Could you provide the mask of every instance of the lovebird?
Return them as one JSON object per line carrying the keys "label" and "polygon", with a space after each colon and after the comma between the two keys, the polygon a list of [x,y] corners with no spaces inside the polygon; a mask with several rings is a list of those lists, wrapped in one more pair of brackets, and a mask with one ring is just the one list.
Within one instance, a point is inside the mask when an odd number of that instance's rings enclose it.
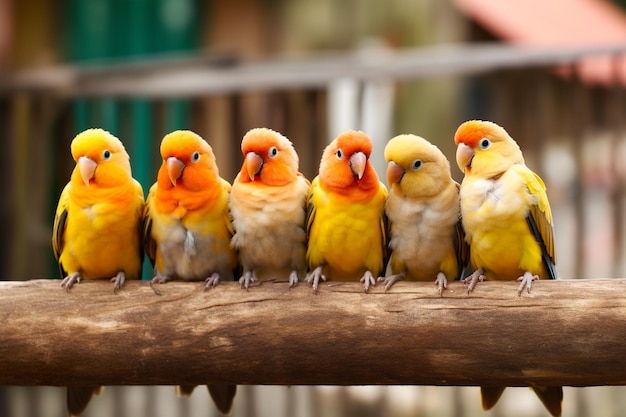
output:
{"label": "lovebird", "polygon": [[[143,254],[141,243],[141,220],[144,203],[142,187],[132,176],[130,159],[121,141],[110,133],[101,129],[88,129],[77,135],[71,143],[71,152],[76,164],[69,182],[62,191],[56,211],[53,228],[52,243],[54,254],[58,261],[62,280],[61,286],[68,291],[75,284],[82,280],[109,279],[114,283],[113,289],[116,294],[127,279],[140,279]],[[87,405],[93,393],[99,393],[102,387],[67,387],[67,406],[69,415],[79,415]]]}
{"label": "lovebird", "polygon": [[[489,121],[471,120],[460,125],[455,134],[455,142],[457,146],[456,161],[464,176],[460,191],[462,222],[470,248],[470,259],[475,272],[466,279],[469,283],[468,294],[478,282],[485,279],[519,280],[518,295],[525,289],[529,292],[533,281],[537,279],[556,279],[552,216],[544,184],[540,177],[526,166],[519,146],[502,127]],[[531,387],[552,415],[560,417],[563,394],[561,387]],[[489,409],[496,403],[505,387],[481,387],[483,408]]]}
{"label": "lovebird", "polygon": [[[157,180],[151,188],[147,199],[144,220],[144,240],[146,252],[154,267],[155,274],[152,284],[164,283],[170,280],[203,281],[205,290],[216,286],[220,280],[233,281],[238,262],[236,251],[231,248],[230,243],[233,233],[228,204],[231,184],[221,178],[212,147],[202,138],[190,130],[177,130],[164,136],[160,146],[162,162],[157,175]],[[209,384],[208,390],[217,408],[225,415],[230,411],[236,391],[236,385],[222,384]],[[185,396],[191,395],[195,386],[177,386],[177,394]]]}
{"label": "lovebird", "polygon": [[205,290],[215,286],[220,280],[233,281],[238,262],[236,251],[229,246],[233,231],[228,203],[231,186],[220,174],[212,148],[203,138],[190,130],[177,130],[164,136],[160,148],[162,162],[157,175],[157,180],[152,186],[146,201],[144,239],[146,251],[156,271],[152,283],[164,283],[170,280],[205,281]]}
{"label": "lovebird", "polygon": [[389,189],[389,196],[386,203],[386,212],[389,222],[389,238],[391,276],[379,277],[378,281],[384,281],[386,292],[397,281],[403,279],[418,281],[434,280],[440,295],[447,286],[448,279],[462,278],[465,267],[469,262],[469,248],[466,242],[461,222],[459,195],[459,184],[452,179],[448,160],[438,148],[422,137],[410,134],[395,136],[387,143],[384,153],[387,164],[386,176]]}
{"label": "lovebird", "polygon": [[325,149],[321,159],[318,176],[312,181],[308,197],[308,208],[307,225],[308,237],[307,258],[310,271],[307,277],[307,281],[317,293],[319,280],[358,281],[363,282],[365,293],[376,283],[376,279],[383,271],[387,254],[387,243],[386,218],[384,210],[388,193],[369,160],[372,150],[372,142],[366,134],[360,131],[346,131],[334,139]]}
{"label": "lovebird", "polygon": [[278,132],[265,128],[255,128],[245,134],[241,144],[244,160],[240,171],[233,182],[230,203],[235,233],[230,244],[238,251],[243,272],[239,281],[242,288],[248,288],[251,283],[267,279],[288,277],[290,288],[297,284],[306,271],[306,233],[305,229],[306,199],[310,183],[299,170],[299,158],[290,140]]}

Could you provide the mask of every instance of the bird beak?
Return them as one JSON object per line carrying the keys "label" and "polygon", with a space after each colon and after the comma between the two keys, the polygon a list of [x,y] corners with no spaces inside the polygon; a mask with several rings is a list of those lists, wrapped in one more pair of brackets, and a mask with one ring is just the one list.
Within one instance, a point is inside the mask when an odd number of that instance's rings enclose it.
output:
{"label": "bird beak", "polygon": [[170,180],[173,186],[176,186],[177,180],[181,178],[186,165],[180,160],[175,157],[170,157],[166,160],[168,175]]}
{"label": "bird beak", "polygon": [[390,161],[387,167],[386,174],[388,185],[390,186],[395,183],[399,183],[406,171],[399,165],[393,161]]}
{"label": "bird beak", "polygon": [[78,166],[82,179],[87,188],[90,184],[90,180],[95,177],[95,172],[97,167],[97,163],[89,157],[85,156],[81,156],[78,160]]}
{"label": "bird beak", "polygon": [[458,144],[456,155],[456,161],[459,168],[463,173],[465,170],[471,168],[472,161],[475,154],[472,148],[462,142]]}
{"label": "bird beak", "polygon": [[356,152],[351,156],[349,161],[350,167],[353,173],[357,176],[359,180],[363,177],[367,161],[366,155],[362,152]]}
{"label": "bird beak", "polygon": [[260,174],[264,162],[261,156],[254,152],[249,152],[246,154],[245,161],[246,165],[248,174],[251,181],[254,181],[256,175]]}

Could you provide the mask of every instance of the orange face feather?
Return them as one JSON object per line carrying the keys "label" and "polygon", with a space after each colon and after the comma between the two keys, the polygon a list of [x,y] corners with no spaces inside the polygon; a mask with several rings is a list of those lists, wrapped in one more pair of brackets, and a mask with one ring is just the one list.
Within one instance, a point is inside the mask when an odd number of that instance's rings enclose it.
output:
{"label": "orange face feather", "polygon": [[256,128],[249,131],[243,138],[241,148],[245,159],[237,179],[241,182],[259,182],[264,185],[273,186],[285,185],[293,181],[298,175],[298,157],[292,144],[288,139],[279,133],[267,128]]}
{"label": "orange face feather", "polygon": [[206,189],[206,184],[214,182],[220,175],[216,164],[215,157],[209,144],[193,131],[179,130],[168,134],[163,138],[160,150],[163,161],[158,174],[159,185],[165,189],[181,186],[191,191]]}
{"label": "orange face feather", "polygon": [[168,134],[163,138],[160,149],[163,162],[157,176],[156,204],[159,210],[165,213],[176,211],[182,217],[189,210],[194,210],[200,207],[211,207],[211,203],[221,191],[219,180],[219,172],[213,152],[209,144],[193,131],[179,130]]}
{"label": "orange face feather", "polygon": [[470,120],[460,125],[455,134],[455,144],[463,143],[471,148],[475,148],[481,139],[486,137],[488,138],[495,135],[502,136],[506,134],[503,128],[491,122],[478,120]]}
{"label": "orange face feather", "polygon": [[364,133],[360,131],[348,131],[338,136],[324,151],[320,165],[319,174],[320,184],[340,194],[344,194],[356,189],[367,192],[378,190],[379,181],[378,176],[369,160],[372,149],[371,139]]}

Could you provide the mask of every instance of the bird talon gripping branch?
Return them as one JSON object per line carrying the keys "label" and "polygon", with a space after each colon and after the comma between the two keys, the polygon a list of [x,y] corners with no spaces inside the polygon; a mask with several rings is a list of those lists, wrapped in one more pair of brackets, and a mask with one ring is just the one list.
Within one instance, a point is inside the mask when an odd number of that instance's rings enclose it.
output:
{"label": "bird talon gripping branch", "polygon": [[527,271],[528,272],[525,272],[523,276],[518,277],[517,280],[520,284],[518,288],[518,296],[521,296],[521,294],[526,287],[528,293],[530,294],[532,282],[539,279],[539,275],[534,275]]}

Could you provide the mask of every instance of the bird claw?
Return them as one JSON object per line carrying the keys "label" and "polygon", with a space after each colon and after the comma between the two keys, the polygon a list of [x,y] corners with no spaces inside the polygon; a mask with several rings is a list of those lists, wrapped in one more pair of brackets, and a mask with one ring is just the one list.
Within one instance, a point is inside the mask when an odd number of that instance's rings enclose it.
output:
{"label": "bird claw", "polygon": [[220,275],[217,273],[213,273],[212,275],[205,279],[204,291],[206,291],[217,286],[220,280]]}
{"label": "bird claw", "polygon": [[79,283],[82,281],[82,277],[80,273],[78,271],[67,276],[63,279],[60,286],[66,290],[66,292],[69,292],[71,288],[74,284]]}
{"label": "bird claw", "polygon": [[404,277],[404,273],[399,273],[401,274],[390,275],[392,276],[386,277],[382,276],[377,278],[377,282],[384,282],[385,284],[384,290],[386,294],[390,288],[397,282],[403,279]]}
{"label": "bird claw", "polygon": [[521,296],[522,291],[523,293],[524,288],[526,288],[528,293],[530,293],[532,282],[539,279],[539,275],[534,275],[527,271],[526,271],[523,276],[521,276],[516,280],[521,283],[520,284],[518,288],[518,296]]}
{"label": "bird claw", "polygon": [[317,294],[318,288],[319,283],[320,279],[325,282],[327,278],[323,274],[323,265],[316,267],[313,271],[306,275],[305,282],[311,285],[314,293]]}
{"label": "bird claw", "polygon": [[255,282],[256,282],[256,278],[253,272],[251,271],[246,271],[239,280],[240,286],[240,288],[248,290],[250,285],[251,284]]}
{"label": "bird claw", "polygon": [[299,280],[297,272],[295,270],[291,272],[289,276],[289,287],[290,289],[298,285]]}
{"label": "bird claw", "polygon": [[114,283],[114,295],[115,293],[116,295],[123,285],[125,281],[125,273],[121,270],[115,277],[111,278],[110,282]]}
{"label": "bird claw", "polygon": [[462,280],[463,283],[468,284],[467,294],[469,295],[472,290],[474,289],[478,282],[481,282],[485,280],[485,276],[482,271],[483,270],[479,269],[475,271],[471,274],[471,275]]}
{"label": "bird claw", "polygon": [[150,287],[157,296],[161,296],[163,295],[161,291],[157,289],[154,285],[157,284],[163,284],[169,281],[171,279],[169,278],[170,277],[157,275],[150,281]]}
{"label": "bird claw", "polygon": [[360,282],[364,284],[364,289],[365,293],[369,293],[370,286],[372,287],[376,285],[376,280],[373,275],[371,271],[367,270],[364,274],[362,278],[361,277]]}
{"label": "bird claw", "polygon": [[153,290],[154,294],[158,296],[162,296],[163,294],[162,292],[155,287],[154,286],[154,282],[152,279],[149,284],[151,289]]}
{"label": "bird claw", "polygon": [[439,294],[441,297],[443,294],[443,290],[448,288],[447,287],[447,280],[445,275],[443,272],[439,272],[435,281],[435,285],[437,285]]}

